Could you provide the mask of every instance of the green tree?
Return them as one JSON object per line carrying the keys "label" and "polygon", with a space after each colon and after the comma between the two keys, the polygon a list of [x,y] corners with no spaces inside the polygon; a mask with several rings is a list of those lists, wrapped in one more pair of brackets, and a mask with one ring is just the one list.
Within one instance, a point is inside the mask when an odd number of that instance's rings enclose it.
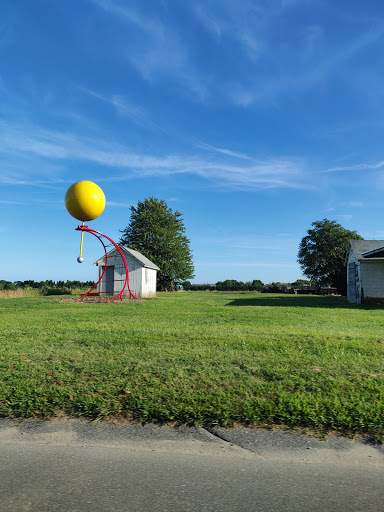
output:
{"label": "green tree", "polygon": [[12,282],[7,282],[4,286],[4,290],[14,290],[16,289],[16,285]]}
{"label": "green tree", "polygon": [[302,289],[309,288],[316,286],[316,283],[313,283],[312,281],[301,279],[299,279],[292,283],[291,284],[292,288]]}
{"label": "green tree", "polygon": [[174,212],[167,206],[166,201],[152,197],[138,202],[137,206],[130,206],[131,214],[130,223],[121,233],[120,243],[140,252],[160,268],[157,277],[159,290],[169,290],[185,280],[194,278],[194,267],[189,246],[190,242],[186,235],[182,215],[178,210]]}
{"label": "green tree", "polygon": [[355,231],[349,231],[344,228],[334,220],[323,219],[322,221],[316,221],[311,224],[312,228],[307,231],[307,236],[303,237],[299,246],[298,261],[305,275],[311,280],[318,284],[323,283],[336,287],[341,294],[346,294],[346,271],[344,263],[349,240],[354,239],[364,239]]}
{"label": "green tree", "polygon": [[253,280],[252,283],[252,290],[261,291],[262,291],[264,287],[264,283],[260,280]]}

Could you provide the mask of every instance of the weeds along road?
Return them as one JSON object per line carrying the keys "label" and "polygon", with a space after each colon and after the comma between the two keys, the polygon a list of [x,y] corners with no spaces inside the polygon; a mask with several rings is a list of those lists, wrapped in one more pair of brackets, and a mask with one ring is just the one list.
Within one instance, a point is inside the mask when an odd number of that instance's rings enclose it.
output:
{"label": "weeds along road", "polygon": [[126,512],[193,512],[197,511],[244,512],[282,511],[286,512],[347,511],[382,512],[384,500],[384,447],[339,438],[323,441],[282,431],[271,432],[249,429],[229,429],[177,428],[123,424],[113,425],[68,419],[46,422],[0,419],[0,511],[5,512],[35,511],[42,512]]}

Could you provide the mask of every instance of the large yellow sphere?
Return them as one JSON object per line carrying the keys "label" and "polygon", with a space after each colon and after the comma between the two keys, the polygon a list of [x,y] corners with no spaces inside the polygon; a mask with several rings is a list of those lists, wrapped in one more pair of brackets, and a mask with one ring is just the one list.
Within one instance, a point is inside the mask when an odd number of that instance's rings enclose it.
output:
{"label": "large yellow sphere", "polygon": [[105,196],[102,190],[99,186],[92,182],[83,180],[75,183],[67,190],[65,197],[65,204],[68,211],[74,218],[83,221],[88,221],[97,218],[104,211],[105,205]]}

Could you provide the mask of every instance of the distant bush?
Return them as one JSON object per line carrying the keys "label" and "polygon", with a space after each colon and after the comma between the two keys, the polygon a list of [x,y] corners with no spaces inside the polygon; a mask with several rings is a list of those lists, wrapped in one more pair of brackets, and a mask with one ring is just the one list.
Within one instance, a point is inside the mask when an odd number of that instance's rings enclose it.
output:
{"label": "distant bush", "polygon": [[216,289],[217,288],[213,285],[207,284],[193,284],[189,289],[189,290],[196,291],[211,291]]}
{"label": "distant bush", "polygon": [[182,283],[184,290],[201,291],[211,291],[215,290],[220,291],[263,291],[264,285],[261,280],[256,280],[245,282],[234,280],[225,280],[224,282],[220,281],[215,284],[204,283],[202,284],[192,284],[188,281]]}
{"label": "distant bush", "polygon": [[220,281],[216,283],[216,290],[221,291],[263,291],[264,285],[261,280],[256,280],[244,282],[235,280],[226,280],[222,282]]}
{"label": "distant bush", "polygon": [[43,296],[58,295],[70,295],[72,291],[71,288],[65,287],[46,287],[41,289],[42,293]]}

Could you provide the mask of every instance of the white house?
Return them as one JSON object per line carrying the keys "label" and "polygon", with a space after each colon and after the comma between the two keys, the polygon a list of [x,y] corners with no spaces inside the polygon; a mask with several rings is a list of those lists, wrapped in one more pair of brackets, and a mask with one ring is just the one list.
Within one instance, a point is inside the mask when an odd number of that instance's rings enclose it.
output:
{"label": "white house", "polygon": [[347,268],[347,294],[348,302],[361,304],[366,298],[384,298],[384,240],[350,240],[345,261]]}
{"label": "white house", "polygon": [[[129,274],[129,287],[133,294],[139,298],[146,298],[156,296],[156,279],[159,268],[152,262],[139,252],[124,246],[120,246],[124,254],[127,263]],[[126,277],[125,267],[122,259],[117,249],[115,248],[108,253],[107,266],[106,271],[98,286],[97,290],[100,295],[117,295],[122,289],[124,285]],[[106,257],[104,256],[95,262],[94,265],[98,266],[98,278],[99,280],[104,270]],[[129,290],[127,287],[124,291],[124,295],[129,295]]]}

